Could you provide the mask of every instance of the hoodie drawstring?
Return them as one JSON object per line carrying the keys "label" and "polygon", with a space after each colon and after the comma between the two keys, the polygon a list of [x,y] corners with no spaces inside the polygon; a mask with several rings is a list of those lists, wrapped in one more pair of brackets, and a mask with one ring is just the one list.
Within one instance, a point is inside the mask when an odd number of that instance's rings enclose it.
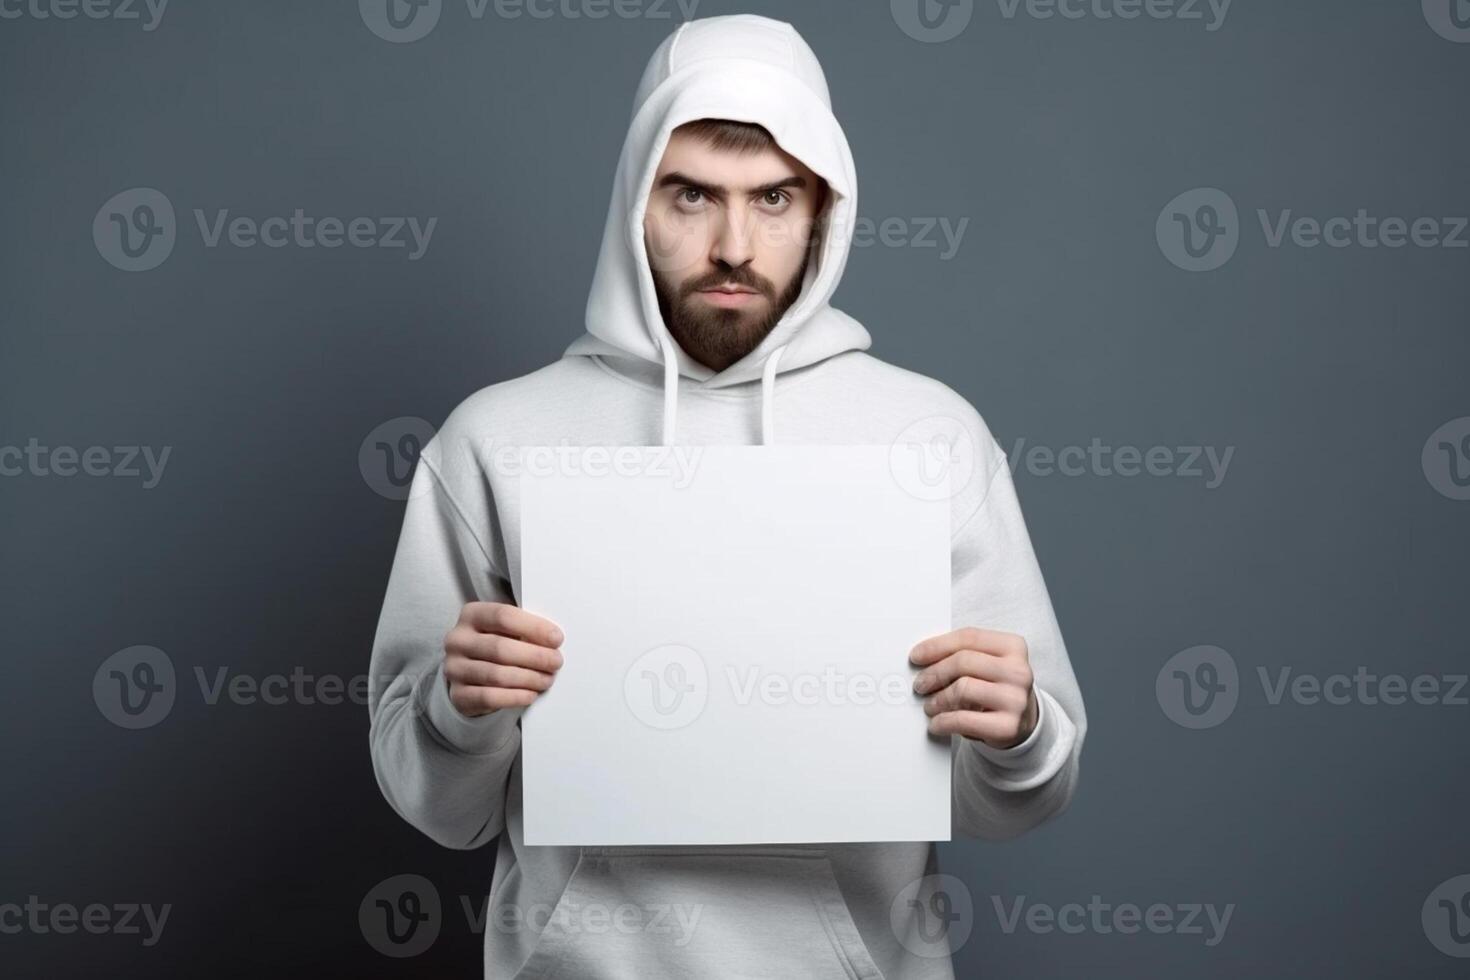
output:
{"label": "hoodie drawstring", "polygon": [[775,379],[780,358],[786,348],[785,345],[775,348],[764,362],[762,376],[762,414],[761,419],[762,445],[770,445],[774,443],[774,395]]}
{"label": "hoodie drawstring", "polygon": [[678,381],[677,358],[671,339],[660,335],[659,340],[663,359],[664,371],[663,385],[664,401],[662,439],[662,446],[672,446],[675,431],[676,419]]}
{"label": "hoodie drawstring", "polygon": [[[659,339],[664,368],[663,378],[664,400],[662,435],[662,445],[672,446],[676,427],[678,381],[677,356],[672,341],[663,335]],[[774,393],[775,381],[780,359],[787,347],[783,345],[773,350],[764,361],[762,374],[761,445],[771,445],[774,441]]]}

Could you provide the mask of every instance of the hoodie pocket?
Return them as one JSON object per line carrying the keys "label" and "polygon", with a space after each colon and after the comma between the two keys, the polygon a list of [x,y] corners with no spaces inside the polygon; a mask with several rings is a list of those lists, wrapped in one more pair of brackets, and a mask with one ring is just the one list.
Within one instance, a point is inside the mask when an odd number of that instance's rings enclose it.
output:
{"label": "hoodie pocket", "polygon": [[856,928],[824,851],[793,847],[771,847],[733,852],[715,849],[585,848],[533,951],[515,980],[682,980],[689,977],[752,978],[802,978],[806,980],[884,980]]}

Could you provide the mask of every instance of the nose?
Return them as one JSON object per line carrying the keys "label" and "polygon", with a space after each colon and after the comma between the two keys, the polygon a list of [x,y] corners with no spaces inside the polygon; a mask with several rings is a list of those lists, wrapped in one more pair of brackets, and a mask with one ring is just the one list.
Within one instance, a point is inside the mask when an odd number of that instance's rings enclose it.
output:
{"label": "nose", "polygon": [[713,240],[710,258],[715,263],[736,267],[746,264],[753,258],[753,248],[750,238],[751,226],[754,222],[739,205],[724,210],[721,217],[722,225]]}

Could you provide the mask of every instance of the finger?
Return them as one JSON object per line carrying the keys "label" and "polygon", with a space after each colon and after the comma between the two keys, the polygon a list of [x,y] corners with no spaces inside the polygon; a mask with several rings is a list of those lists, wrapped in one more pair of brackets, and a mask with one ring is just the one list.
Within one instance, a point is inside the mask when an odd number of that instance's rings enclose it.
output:
{"label": "finger", "polygon": [[937,715],[930,719],[928,729],[931,734],[943,736],[957,734],[999,746],[1015,743],[1019,735],[1020,720],[1016,717],[998,712],[955,711]]}
{"label": "finger", "polygon": [[924,701],[924,711],[931,717],[944,712],[962,710],[1012,712],[1018,715],[1025,709],[1028,696],[1025,691],[1011,686],[968,676],[962,676]]}
{"label": "finger", "polygon": [[520,689],[543,691],[550,687],[554,679],[553,674],[540,671],[459,657],[446,659],[445,674],[453,683],[469,686]]}
{"label": "finger", "polygon": [[924,640],[914,647],[910,655],[911,662],[921,666],[926,666],[963,649],[1004,657],[1019,657],[1025,655],[1026,649],[1024,640],[1016,634],[973,627],[966,627]]}
{"label": "finger", "polygon": [[551,621],[506,603],[469,603],[464,608],[461,620],[478,632],[497,634],[517,638],[542,646],[555,648],[560,646],[564,638],[562,631]]}
{"label": "finger", "polygon": [[539,692],[522,689],[509,689],[455,685],[450,692],[451,703],[465,716],[474,716],[505,708],[522,707],[528,706],[539,696]]}
{"label": "finger", "polygon": [[1019,681],[1019,674],[1008,660],[970,650],[961,650],[932,665],[915,676],[913,686],[914,692],[921,695],[937,691],[949,685],[961,676],[971,676],[995,682]]}
{"label": "finger", "polygon": [[445,647],[447,652],[452,652],[471,659],[547,672],[556,672],[564,663],[564,655],[558,650],[495,634],[456,629],[446,638]]}

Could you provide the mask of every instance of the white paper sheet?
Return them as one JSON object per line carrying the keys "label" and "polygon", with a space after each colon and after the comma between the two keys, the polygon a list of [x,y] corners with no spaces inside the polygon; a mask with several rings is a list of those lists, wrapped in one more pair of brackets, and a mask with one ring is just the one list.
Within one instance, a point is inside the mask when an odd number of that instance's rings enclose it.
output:
{"label": "white paper sheet", "polygon": [[949,503],[914,493],[908,475],[894,472],[891,447],[703,447],[529,450],[522,453],[522,606],[563,626],[565,662],[554,683],[522,716],[525,842],[536,845],[631,845],[928,840],[950,839],[950,740],[930,736],[907,656],[915,642],[950,630]]}

